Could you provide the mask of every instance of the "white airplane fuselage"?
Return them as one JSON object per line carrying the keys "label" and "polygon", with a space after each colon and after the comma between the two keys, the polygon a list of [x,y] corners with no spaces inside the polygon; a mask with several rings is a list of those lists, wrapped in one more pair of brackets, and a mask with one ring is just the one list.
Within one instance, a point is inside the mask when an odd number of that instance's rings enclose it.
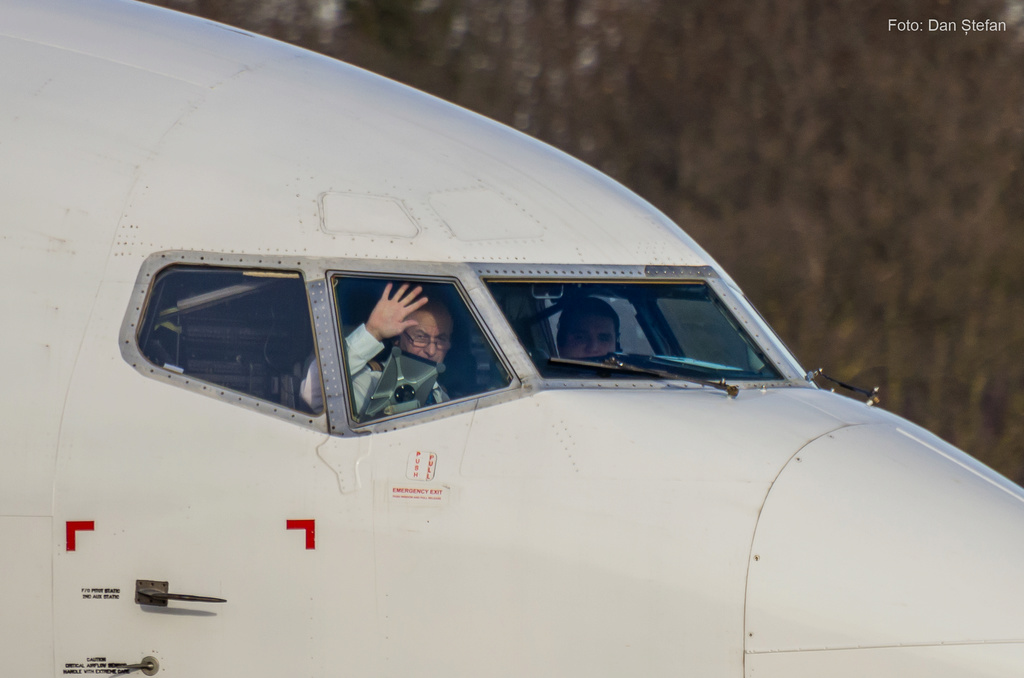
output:
{"label": "white airplane fuselage", "polygon": [[[1,341],[4,381],[0,486],[0,676],[97,675],[135,671],[168,676],[769,676],[1017,676],[1024,672],[1024,594],[1017,568],[1024,559],[1024,490],[921,428],[878,408],[817,388],[719,265],[665,216],[615,182],[540,142],[439,100],[336,61],[214,23],[127,1],[7,0],[0,10],[0,246],[6,330]],[[686,379],[584,373],[552,377],[497,297],[500,283],[530,285],[531,302],[554,309],[567,289],[706,288],[749,344],[746,357],[772,378],[736,378],[736,395]],[[361,419],[349,382],[344,291],[351,280],[368,286],[387,280],[442,284],[462,306],[459,331],[476,326],[478,389],[379,419]],[[160,351],[188,340],[189,311],[236,302],[282,280],[300,281],[313,358],[292,355],[282,377],[257,373],[238,348],[238,370],[223,378],[173,360],[156,360],[146,337],[161,330]],[[247,276],[215,293],[180,295],[164,308],[156,295],[168,271]],[[309,364],[324,406],[264,394],[303,377]],[[146,599],[148,590],[223,600]],[[271,332],[255,350],[277,365]],[[266,323],[285,332],[284,306]]]}

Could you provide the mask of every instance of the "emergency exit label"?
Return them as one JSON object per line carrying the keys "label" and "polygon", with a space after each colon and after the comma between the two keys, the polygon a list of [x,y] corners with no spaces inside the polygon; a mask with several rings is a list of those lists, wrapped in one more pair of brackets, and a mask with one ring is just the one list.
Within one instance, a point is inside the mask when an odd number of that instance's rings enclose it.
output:
{"label": "emergency exit label", "polygon": [[450,488],[443,486],[434,486],[390,485],[390,496],[392,500],[400,500],[404,503],[410,503],[425,506],[443,506],[449,503]]}

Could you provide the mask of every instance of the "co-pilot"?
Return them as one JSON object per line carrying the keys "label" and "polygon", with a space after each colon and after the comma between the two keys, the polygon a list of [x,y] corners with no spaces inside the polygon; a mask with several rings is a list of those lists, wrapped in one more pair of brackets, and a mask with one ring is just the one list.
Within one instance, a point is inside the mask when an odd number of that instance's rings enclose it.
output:
{"label": "co-pilot", "polygon": [[556,340],[559,358],[582,360],[605,357],[617,351],[619,335],[619,316],[607,302],[594,297],[584,297],[570,304],[559,316]]}

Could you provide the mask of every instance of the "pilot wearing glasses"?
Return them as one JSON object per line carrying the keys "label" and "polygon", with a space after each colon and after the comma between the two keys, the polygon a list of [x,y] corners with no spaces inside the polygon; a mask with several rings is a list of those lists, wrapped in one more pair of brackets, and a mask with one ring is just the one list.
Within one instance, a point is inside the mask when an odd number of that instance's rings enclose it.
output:
{"label": "pilot wearing glasses", "polygon": [[[408,283],[403,284],[392,294],[393,285],[389,282],[365,323],[354,330],[344,339],[355,410],[360,413],[381,376],[380,367],[370,361],[385,347],[385,340],[395,340],[401,351],[440,364],[451,347],[452,319],[447,308],[439,302],[421,296],[422,288],[418,286],[411,289]],[[449,397],[440,385],[435,384],[428,404],[447,401]]]}

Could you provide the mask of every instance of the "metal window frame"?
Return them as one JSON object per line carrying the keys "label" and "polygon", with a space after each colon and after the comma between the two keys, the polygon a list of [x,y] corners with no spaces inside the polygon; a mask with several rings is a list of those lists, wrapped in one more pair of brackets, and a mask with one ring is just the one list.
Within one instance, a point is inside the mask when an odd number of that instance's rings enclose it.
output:
{"label": "metal window frame", "polygon": [[[335,279],[339,277],[352,277],[411,282],[438,283],[452,285],[510,379],[510,383],[504,387],[366,422],[354,422],[347,379],[341,382],[340,392],[325,393],[331,433],[337,435],[356,435],[393,430],[453,416],[522,397],[524,393],[516,362],[506,351],[506,347],[519,344],[514,336],[503,336],[494,330],[505,326],[503,317],[470,267],[464,263],[440,264],[436,262],[359,260],[346,261],[341,266],[337,260],[332,260],[333,265],[325,271],[323,278],[334,316],[333,326],[338,333],[341,327],[337,306],[331,292]],[[344,368],[344,355],[339,358],[339,377]],[[343,354],[343,339],[339,333],[337,344]]]}
{"label": "metal window frame", "polygon": [[[642,380],[547,379],[541,376],[486,285],[494,281],[692,282],[706,282],[784,378],[776,381],[738,383],[741,389],[788,387],[815,388],[790,352],[740,292],[710,266],[623,266],[568,264],[532,264],[437,262],[236,254],[193,251],[164,251],[149,255],[140,268],[119,335],[121,357],[144,376],[321,432],[344,437],[388,431],[454,416],[523,397],[542,390],[594,388],[643,390],[701,388],[681,382]],[[325,407],[321,414],[312,415],[163,368],[148,361],[139,349],[137,335],[156,275],[173,265],[236,269],[299,272],[306,286],[317,356],[320,363]],[[344,363],[340,322],[332,289],[333,277],[344,276],[452,283],[512,381],[503,388],[364,423],[352,421]]]}
{"label": "metal window frame", "polygon": [[[172,385],[321,432],[327,433],[327,408],[319,414],[311,414],[206,381],[191,375],[178,373],[150,362],[138,346],[138,334],[150,300],[156,278],[162,272],[172,267],[183,266],[230,270],[255,270],[300,273],[307,290],[307,300],[310,287],[309,279],[303,264],[307,260],[297,257],[229,254],[189,251],[157,252],[148,257],[140,268],[119,334],[119,345],[122,358],[142,375]],[[323,354],[315,321],[313,330],[318,356]],[[314,310],[311,306],[310,313],[314,319]]]}
{"label": "metal window frame", "polygon": [[[743,381],[736,384],[740,389],[755,389],[785,387],[809,387],[804,371],[782,342],[745,298],[740,294],[711,266],[574,265],[552,264],[509,265],[503,264],[472,264],[471,268],[485,287],[490,282],[540,282],[563,281],[612,283],[671,282],[705,282],[783,378],[777,380]],[[673,384],[649,380],[606,380],[584,379],[559,380],[543,378],[513,333],[514,339],[526,364],[521,374],[524,382],[535,389],[570,388],[687,388],[686,383]],[[502,325],[512,331],[502,314]],[[497,308],[497,302],[491,297],[491,303]]]}
{"label": "metal window frame", "polygon": [[[503,317],[470,267],[465,264],[445,264],[422,262],[217,253],[197,251],[165,251],[149,255],[140,268],[119,334],[119,347],[123,359],[144,376],[321,432],[344,437],[392,430],[452,416],[521,397],[524,393],[515,363],[506,355],[503,346],[518,346],[517,338],[496,333],[491,328],[504,326]],[[153,364],[141,353],[137,337],[157,275],[173,266],[198,266],[222,269],[299,272],[306,287],[316,352],[320,365],[325,406],[322,414],[312,415]],[[350,416],[348,386],[345,377],[339,319],[331,285],[334,277],[342,275],[452,284],[511,379],[504,388],[361,424],[354,422]]]}

